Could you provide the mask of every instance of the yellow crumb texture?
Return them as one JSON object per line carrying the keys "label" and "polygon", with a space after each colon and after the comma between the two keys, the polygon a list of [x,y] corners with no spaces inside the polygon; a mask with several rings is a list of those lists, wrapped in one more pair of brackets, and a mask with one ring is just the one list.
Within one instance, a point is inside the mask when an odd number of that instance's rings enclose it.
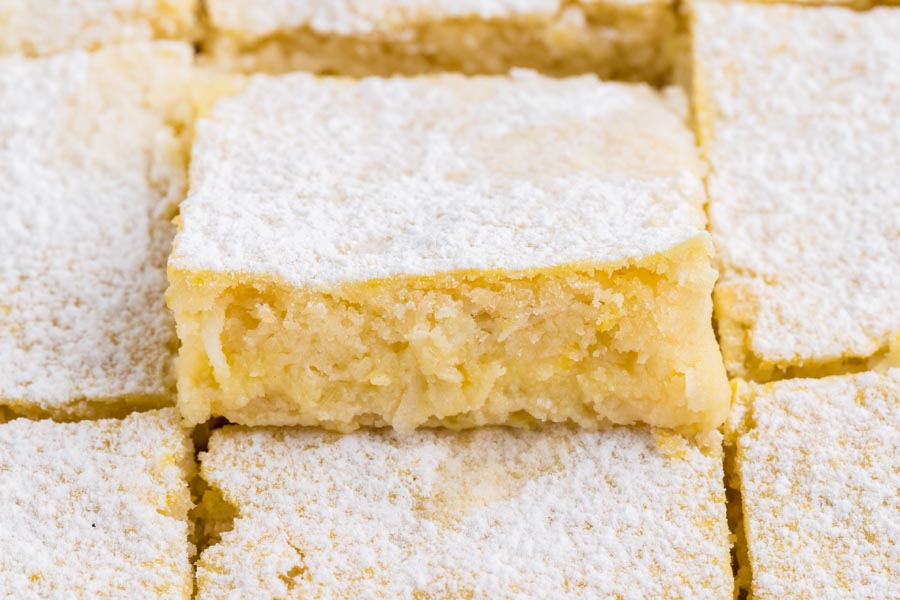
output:
{"label": "yellow crumb texture", "polygon": [[200,3],[196,0],[80,0],[65,2],[54,0],[0,0],[0,54],[21,53],[31,56],[42,56],[74,49],[94,50],[107,45],[148,41],[156,39],[190,40],[198,35],[197,12]]}
{"label": "yellow crumb texture", "polygon": [[728,598],[733,588],[722,479],[721,436],[705,449],[671,434],[655,435],[646,428],[619,428],[597,433],[552,426],[537,430],[485,428],[456,433],[433,429],[402,435],[388,431],[360,430],[343,436],[313,429],[228,427],[213,434],[208,453],[201,455],[202,474],[215,491],[205,514],[222,520],[211,528],[220,534],[197,561],[197,597],[362,598],[598,598],[603,597]]}
{"label": "yellow crumb texture", "polygon": [[445,425],[458,428],[500,423],[524,425],[534,421],[568,421],[587,428],[641,421],[696,433],[716,428],[727,411],[727,387],[708,321],[712,277],[705,240],[696,240],[666,254],[620,268],[567,267],[519,273],[461,273],[349,284],[321,292],[263,282],[232,284],[230,277],[176,273],[168,297],[178,319],[182,346],[179,358],[180,408],[188,420],[198,422],[213,414],[247,425],[317,424],[340,430],[388,424],[405,431],[419,426]]}
{"label": "yellow crumb texture", "polygon": [[754,598],[800,598],[847,597],[890,598],[900,596],[900,428],[900,369],[891,369],[881,374],[872,372],[819,379],[794,379],[764,385],[739,382],[736,387],[736,416],[726,425],[726,456],[730,445],[732,459],[727,461],[729,485],[739,489],[743,512],[739,529],[738,582]]}
{"label": "yellow crumb texture", "polygon": [[124,419],[63,423],[18,419],[0,425],[0,543],[0,590],[11,598],[144,598],[189,599],[193,589],[191,557],[195,550],[188,541],[192,526],[187,517],[192,504],[187,482],[195,470],[191,442],[174,409],[132,414]]}
{"label": "yellow crumb texture", "polygon": [[607,78],[663,83],[669,79],[676,57],[684,45],[674,4],[666,0],[549,2],[543,1],[462,3],[444,0],[424,2],[327,2],[303,0],[291,2],[244,0],[212,0],[207,3],[209,24],[205,47],[216,64],[247,71],[282,72],[297,70],[354,76],[402,74],[409,75],[447,71],[486,74],[504,73],[513,67],[531,68],[557,76],[591,72]]}

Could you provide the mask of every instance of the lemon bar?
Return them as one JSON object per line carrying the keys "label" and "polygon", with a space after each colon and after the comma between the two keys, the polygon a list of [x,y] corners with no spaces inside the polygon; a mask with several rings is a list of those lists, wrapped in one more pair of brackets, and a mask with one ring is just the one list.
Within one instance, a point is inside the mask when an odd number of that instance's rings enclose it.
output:
{"label": "lemon bar", "polygon": [[735,412],[728,425],[729,443],[736,447],[735,469],[743,501],[743,522],[752,577],[751,594],[753,598],[890,598],[900,596],[900,377],[900,369],[892,369],[880,374],[871,372],[818,379],[795,379],[766,384],[738,383]]}
{"label": "lemon bar", "polygon": [[300,69],[321,73],[360,75],[417,74],[449,70],[481,74],[506,72],[510,67],[527,67],[558,75],[592,72],[604,77],[657,82],[668,80],[683,43],[673,0],[521,0],[513,3],[502,0],[399,0],[334,2],[329,0],[209,0],[207,6],[210,27],[206,47],[218,63],[239,69],[278,72]]}
{"label": "lemon bar", "polygon": [[177,344],[173,323],[165,305],[165,266],[175,229],[171,221],[185,188],[187,151],[180,132],[184,129],[183,108],[192,59],[192,47],[173,41],[107,48],[91,54],[79,50],[44,58],[4,57],[0,61],[0,282],[0,402],[22,415],[61,417],[120,415],[135,407],[169,404],[175,387],[171,356]]}
{"label": "lemon bar", "polygon": [[168,302],[174,312],[182,345],[178,362],[179,407],[189,422],[198,423],[216,415],[244,425],[318,425],[345,430],[361,425],[390,425],[401,430],[434,425],[464,426],[566,420],[589,428],[640,421],[696,434],[719,426],[727,410],[730,392],[711,326],[711,244],[704,228],[703,190],[692,139],[677,103],[645,86],[599,83],[592,75],[560,81],[522,71],[509,78],[448,75],[410,79],[321,79],[301,73],[278,77],[257,76],[241,94],[221,101],[198,125],[191,166],[191,189],[181,208],[182,223],[169,264]]}
{"label": "lemon bar", "polygon": [[195,466],[188,433],[180,428],[180,419],[174,408],[129,415],[124,419],[62,423],[17,419],[0,426],[0,590],[8,598],[190,598],[193,589],[188,513],[191,506],[188,478]]}
{"label": "lemon bar", "polygon": [[609,598],[731,598],[733,586],[722,477],[721,435],[713,434],[715,444],[703,449],[674,434],[656,434],[645,428],[617,428],[601,432],[578,431],[557,425],[534,431],[486,427],[459,433],[429,430],[404,435],[385,430],[362,430],[344,435],[313,429],[252,429],[230,426],[213,434],[208,453],[201,455],[201,474],[235,519],[223,526],[219,541],[202,552],[197,565],[198,598],[247,597],[315,598]]}
{"label": "lemon bar", "polygon": [[0,53],[23,53],[30,56],[42,56],[75,49],[93,50],[111,44],[149,41],[155,39],[188,39],[196,35],[198,4],[196,0],[79,0],[62,2],[58,0],[0,0]]}
{"label": "lemon bar", "polygon": [[763,381],[788,376],[817,376],[864,369],[888,352],[891,341],[900,335],[900,253],[897,192],[900,176],[896,157],[900,151],[896,122],[900,114],[900,63],[893,56],[900,30],[900,11],[884,7],[860,13],[843,8],[782,6],[702,1],[693,3],[696,107],[704,152],[711,166],[708,183],[710,223],[722,271],[715,293],[715,309],[726,365],[732,375]]}

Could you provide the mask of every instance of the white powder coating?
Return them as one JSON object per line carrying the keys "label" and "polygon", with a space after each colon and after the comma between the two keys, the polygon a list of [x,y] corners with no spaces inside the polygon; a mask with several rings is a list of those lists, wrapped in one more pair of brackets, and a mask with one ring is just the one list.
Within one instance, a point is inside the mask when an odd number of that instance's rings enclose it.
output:
{"label": "white powder coating", "polygon": [[191,167],[191,190],[181,209],[183,222],[170,263],[173,268],[273,275],[293,284],[314,286],[398,275],[426,275],[458,269],[523,269],[579,262],[623,263],[658,252],[705,233],[700,172],[693,141],[675,105],[647,86],[602,83],[590,76],[555,81],[526,71],[507,77],[465,77],[454,75],[408,79],[327,80],[300,73],[277,78],[257,75],[240,95],[219,102],[208,119],[199,120]]}
{"label": "white powder coating", "polygon": [[[354,35],[395,30],[438,21],[456,19],[477,19],[482,20],[511,18],[540,20],[556,14],[571,3],[560,0],[208,0],[207,8],[213,27],[248,41],[305,27],[317,32],[327,34]],[[626,4],[659,2],[660,0],[613,0],[613,2]],[[575,4],[586,5],[599,4],[599,0],[584,0]]]}
{"label": "white powder coating", "polygon": [[228,428],[213,435],[209,453],[202,457],[202,474],[240,510],[233,529],[201,556],[197,573],[199,598],[244,597],[318,598],[551,598],[731,598],[733,585],[725,511],[720,445],[706,453],[676,437],[672,457],[662,454],[648,429],[616,429],[597,434],[552,427],[537,431],[486,428],[457,433],[432,430],[401,436],[387,432],[360,431],[344,436],[314,430]]}
{"label": "white powder coating", "polygon": [[185,186],[185,154],[171,118],[186,89],[192,49],[176,42],[112,48],[91,55],[80,51],[43,59],[8,57],[0,62],[0,252],[0,402],[54,413],[82,400],[105,401],[130,396],[167,396],[171,390],[170,356],[175,343],[173,322],[164,304],[165,264],[175,230],[170,221]]}
{"label": "white powder coating", "polygon": [[20,419],[0,425],[0,593],[7,598],[191,598],[192,579],[187,511],[190,504],[186,467],[192,465],[192,447],[174,409],[129,415],[123,420],[86,421],[66,424]]}
{"label": "white powder coating", "polygon": [[119,43],[146,41],[157,38],[186,37],[195,25],[197,0],[0,0],[0,53],[22,52],[31,55],[44,55],[74,49],[95,49],[103,45]]}
{"label": "white powder coating", "polygon": [[[696,21],[694,39],[702,112],[708,111],[706,150],[711,167],[709,182],[711,228],[723,269],[716,300],[720,324],[744,330],[750,358],[782,366],[817,364],[852,356],[866,357],[886,348],[893,333],[900,331],[900,180],[900,63],[897,59],[897,41],[900,37],[900,11],[883,8],[861,13],[839,8],[808,8],[699,1],[695,5]],[[728,355],[730,371],[743,371]]]}
{"label": "white powder coating", "polygon": [[900,400],[900,368],[881,375],[872,373],[815,380],[790,380],[755,388],[755,396],[749,399],[752,428],[738,438],[738,460],[746,530],[753,573],[753,598],[900,598]]}

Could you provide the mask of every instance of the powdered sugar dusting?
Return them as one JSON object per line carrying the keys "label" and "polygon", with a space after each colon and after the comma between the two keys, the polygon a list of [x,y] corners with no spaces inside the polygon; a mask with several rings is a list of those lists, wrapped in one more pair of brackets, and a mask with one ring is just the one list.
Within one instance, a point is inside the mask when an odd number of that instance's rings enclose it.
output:
{"label": "powdered sugar dusting", "polygon": [[746,527],[753,572],[753,597],[836,598],[887,598],[900,596],[900,394],[900,368],[881,374],[869,373],[853,376],[791,380],[750,388],[752,396],[746,399],[752,413],[752,428],[738,437],[738,461]]}
{"label": "powdered sugar dusting", "polygon": [[314,430],[229,428],[215,433],[208,453],[202,459],[203,476],[237,506],[240,514],[232,530],[201,556],[198,571],[199,598],[217,598],[232,594],[249,597],[459,597],[478,598],[615,597],[630,598],[667,597],[728,598],[732,590],[720,451],[707,455],[684,441],[676,457],[667,457],[656,448],[653,434],[647,429],[615,429],[597,434],[552,427],[537,431],[486,428],[457,433],[430,430],[402,436],[385,431],[360,431],[344,436]]}
{"label": "powdered sugar dusting", "polygon": [[0,549],[0,590],[8,598],[52,598],[79,597],[130,598],[143,597],[190,598],[192,583],[187,515],[190,502],[185,466],[193,463],[190,443],[174,409],[136,414],[121,420],[86,421],[68,424],[20,419],[0,425]]}
{"label": "powdered sugar dusting", "polygon": [[556,13],[562,4],[559,0],[325,0],[210,0],[207,7],[214,27],[252,39],[305,26],[322,33],[359,34],[451,18],[472,18],[485,19],[515,16],[536,18]]}
{"label": "powdered sugar dusting", "polygon": [[240,96],[221,101],[208,119],[199,121],[191,168],[191,191],[181,210],[184,224],[170,262],[173,268],[276,275],[296,285],[322,285],[403,274],[424,275],[457,269],[527,269],[581,261],[624,262],[660,252],[694,237],[705,236],[700,170],[691,135],[677,110],[649,87],[598,82],[594,76],[555,80],[520,71],[511,77],[465,77],[453,75],[407,79],[366,79],[357,82],[295,74],[277,78],[257,76]]}
{"label": "powdered sugar dusting", "polygon": [[31,55],[45,55],[79,48],[92,49],[111,44],[147,41],[157,38],[185,38],[195,26],[197,0],[71,0],[64,2],[57,0],[0,0],[0,54],[19,52]]}
{"label": "powdered sugar dusting", "polygon": [[732,373],[744,374],[743,357],[782,366],[813,364],[849,357],[867,357],[885,347],[900,328],[900,163],[900,130],[895,122],[900,111],[900,67],[896,45],[900,35],[900,10],[882,9],[860,12],[838,8],[810,8],[702,1],[696,3],[695,51],[700,82],[708,94],[709,137],[705,146],[712,169],[709,181],[711,227],[722,265],[722,276],[716,296],[720,330],[737,329],[734,341],[725,340],[724,349]]}
{"label": "powdered sugar dusting", "polygon": [[34,55],[44,55],[72,49],[93,49],[108,44],[146,41],[156,38],[185,37],[195,25],[197,1],[190,0],[0,0],[0,54],[18,52]]}
{"label": "powdered sugar dusting", "polygon": [[173,385],[170,364],[175,340],[173,323],[164,303],[165,265],[174,232],[170,220],[185,188],[184,153],[170,118],[186,87],[192,51],[186,44],[162,43],[113,48],[93,54],[75,52],[46,59],[11,57],[0,60],[0,208],[0,372],[0,401],[24,408],[62,413],[78,400],[108,401],[124,397],[158,397],[158,402],[167,401]]}
{"label": "powdered sugar dusting", "polygon": [[[557,0],[208,0],[207,7],[213,27],[250,40],[306,26],[319,33],[350,35],[397,29],[443,20],[472,18],[481,20],[511,18],[538,20],[557,14],[565,7],[575,4],[587,6],[601,4],[604,0],[583,0],[576,2]],[[610,4],[665,4],[667,0],[611,0]]]}

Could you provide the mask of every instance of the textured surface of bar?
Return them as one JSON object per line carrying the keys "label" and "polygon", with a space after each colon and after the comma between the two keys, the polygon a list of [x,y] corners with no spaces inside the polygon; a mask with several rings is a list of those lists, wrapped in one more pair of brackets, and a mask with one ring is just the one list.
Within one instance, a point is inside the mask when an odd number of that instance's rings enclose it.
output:
{"label": "textured surface of bar", "polygon": [[891,369],[881,374],[871,372],[818,379],[797,379],[764,384],[738,382],[735,406],[726,425],[726,444],[735,449],[734,474],[741,490],[746,551],[754,598],[889,598],[900,595],[900,444],[900,369]]}
{"label": "textured surface of bar", "polygon": [[165,306],[165,265],[175,228],[170,221],[184,192],[187,154],[180,133],[191,110],[184,108],[193,51],[189,46],[173,42],[114,47],[89,54],[79,51],[36,60],[13,56],[0,59],[0,212],[0,400],[20,414],[66,417],[123,415],[132,407],[170,404],[175,385],[170,362],[176,341],[172,319]]}
{"label": "textured surface of bar", "polygon": [[560,76],[590,72],[608,78],[661,82],[668,79],[683,44],[673,1],[665,0],[582,0],[570,3],[557,0],[478,1],[436,0],[353,0],[346,2],[311,0],[211,0],[208,4],[211,35],[206,44],[218,63],[242,68],[280,72],[297,69],[346,75],[417,74],[449,70],[470,73],[504,73],[511,67],[528,67]]}
{"label": "textured surface of bar", "polygon": [[92,50],[111,44],[147,41],[155,39],[187,39],[197,34],[196,11],[198,7],[196,0],[80,0],[64,2],[57,0],[0,0],[0,53],[23,53],[30,56],[41,56],[74,49]]}
{"label": "textured surface of bar", "polygon": [[845,9],[698,1],[694,5],[695,90],[702,145],[711,166],[709,182],[711,230],[718,249],[722,275],[714,293],[718,329],[729,373],[762,381],[787,376],[816,376],[867,368],[880,359],[900,334],[900,214],[897,191],[900,186],[900,130],[895,126],[900,112],[900,62],[894,58],[900,33],[900,11],[888,7],[860,13]]}
{"label": "textured surface of bar", "polygon": [[187,480],[194,468],[191,444],[174,409],[132,414],[124,419],[62,423],[19,419],[0,425],[0,590],[8,598],[145,598],[190,599],[193,587],[188,513],[191,503]]}
{"label": "textured surface of bar", "polygon": [[733,584],[725,513],[720,442],[704,452],[678,436],[654,433],[644,428],[617,428],[596,434],[553,425],[538,431],[486,428],[457,433],[434,430],[404,435],[368,429],[341,436],[311,429],[246,429],[232,426],[213,434],[209,453],[202,457],[202,473],[218,497],[230,503],[239,515],[198,561],[198,598],[246,597],[321,598],[329,597],[404,598],[548,598],[652,597],[731,598]]}
{"label": "textured surface of bar", "polygon": [[728,444],[736,448],[734,470],[741,491],[746,552],[742,553],[752,575],[752,598],[884,598],[900,596],[900,381],[900,368],[877,374],[872,372],[819,379],[798,379],[767,384],[738,383],[735,409],[730,416],[726,434]]}
{"label": "textured surface of bar", "polygon": [[256,77],[242,95],[222,101],[198,127],[191,168],[192,189],[181,208],[182,226],[169,265],[169,304],[174,310],[182,345],[179,361],[179,405],[189,422],[201,422],[215,414],[244,425],[321,425],[337,429],[388,424],[405,431],[422,425],[468,426],[567,420],[589,428],[641,421],[694,433],[716,428],[726,415],[729,393],[721,358],[710,325],[713,272],[701,205],[704,199],[692,138],[675,106],[647,87],[600,83],[591,76],[560,81],[522,72],[513,77],[335,80],[295,74],[280,78]]}

